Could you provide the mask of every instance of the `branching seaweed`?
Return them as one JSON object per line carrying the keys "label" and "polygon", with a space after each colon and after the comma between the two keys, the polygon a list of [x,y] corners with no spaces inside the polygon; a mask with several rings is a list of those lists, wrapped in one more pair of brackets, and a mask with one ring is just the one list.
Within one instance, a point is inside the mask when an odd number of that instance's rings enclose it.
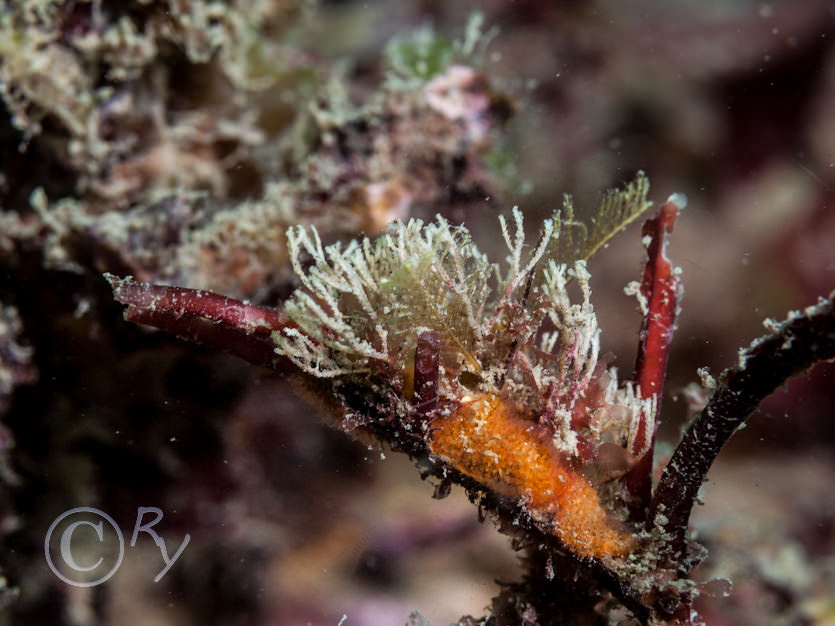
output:
{"label": "branching seaweed", "polygon": [[[393,224],[391,232],[377,239],[323,247],[316,230],[297,227],[288,230],[288,246],[294,269],[303,285],[286,305],[287,314],[299,328],[283,330],[275,335],[277,349],[304,370],[318,376],[332,377],[367,370],[371,359],[396,367],[405,360],[405,351],[412,350],[419,329],[438,331],[445,353],[454,352],[479,378],[493,364],[508,365],[497,344],[512,339],[504,348],[514,352],[520,341],[528,344],[544,319],[549,317],[558,331],[543,340],[542,351],[551,352],[557,347],[573,346],[570,351],[561,351],[563,371],[569,357],[580,380],[587,383],[597,358],[597,325],[588,297],[588,275],[582,263],[624,226],[648,208],[646,178],[642,174],[622,191],[609,192],[589,225],[575,220],[569,203],[565,219],[558,212],[543,224],[538,243],[525,258],[526,239],[521,211],[513,210],[514,233],[503,216],[499,221],[509,252],[507,270],[504,274],[479,251],[464,228],[452,226],[442,218],[428,225],[419,220]],[[570,304],[565,289],[566,281],[580,276],[586,300],[579,308]],[[498,297],[490,298],[490,281],[498,281]],[[494,331],[512,326],[515,332],[500,334]],[[538,297],[539,305],[529,307],[531,297]],[[306,271],[303,257],[311,263]]]}
{"label": "branching seaweed", "polygon": [[742,426],[761,401],[791,377],[802,373],[819,361],[835,359],[835,291],[826,298],[821,298],[818,303],[801,312],[793,312],[780,325],[769,319],[766,324],[771,333],[754,341],[747,349],[741,350],[738,365],[723,372],[716,389],[706,406],[690,425],[664,471],[652,499],[650,521],[663,512],[663,528],[672,536],[665,553],[668,559],[680,559],[684,551],[685,535],[691,511],[701,484],[721,448],[735,431]]}
{"label": "branching seaweed", "polygon": [[[403,360],[403,349],[414,346],[415,332],[410,341],[403,337],[412,329],[429,328],[439,331],[447,345],[454,346],[469,361],[475,363],[473,352],[480,335],[480,319],[489,290],[487,284],[492,270],[484,255],[479,252],[464,229],[451,226],[440,218],[437,223],[425,225],[419,220],[395,224],[392,232],[372,243],[368,239],[351,243],[345,248],[338,244],[323,248],[315,230],[296,227],[288,231],[288,243],[293,265],[305,289],[297,291],[286,307],[287,314],[298,326],[299,330],[286,329],[274,336],[278,350],[304,370],[319,376],[332,377],[367,368],[369,358],[392,364]],[[303,269],[301,256],[304,252],[313,262],[308,272]]]}
{"label": "branching seaweed", "polygon": [[[307,384],[341,420],[342,428],[364,432],[420,460],[424,475],[459,484],[483,510],[495,513],[504,531],[520,536],[535,557],[546,561],[542,581],[532,578],[526,583],[544,589],[553,577],[553,560],[569,558],[575,576],[586,577],[615,594],[641,623],[694,625],[703,623],[692,607],[700,589],[688,576],[701,555],[685,540],[689,514],[704,476],[720,448],[763,398],[786,379],[820,360],[835,358],[835,294],[780,324],[770,323],[772,333],[741,353],[739,366],[723,373],[717,392],[683,437],[646,508],[643,492],[650,485],[648,467],[664,371],[680,295],[678,273],[665,257],[666,240],[682,202],[672,197],[644,227],[649,259],[640,290],[647,302],[635,383],[618,384],[615,371],[598,359],[600,332],[591,303],[586,258],[648,205],[643,175],[625,191],[609,194],[591,224],[577,225],[571,212],[543,223],[538,240],[528,251],[521,211],[499,222],[509,252],[504,273],[479,252],[466,230],[441,218],[429,225],[417,220],[396,224],[381,238],[324,247],[314,228],[293,227],[288,233],[290,257],[302,285],[279,312],[201,292],[142,284],[109,276],[117,298],[129,305],[126,317],[228,350],[256,363],[287,371],[290,363],[308,374]],[[508,586],[497,602],[528,602],[528,587]],[[576,278],[583,300],[572,304],[566,286]]]}

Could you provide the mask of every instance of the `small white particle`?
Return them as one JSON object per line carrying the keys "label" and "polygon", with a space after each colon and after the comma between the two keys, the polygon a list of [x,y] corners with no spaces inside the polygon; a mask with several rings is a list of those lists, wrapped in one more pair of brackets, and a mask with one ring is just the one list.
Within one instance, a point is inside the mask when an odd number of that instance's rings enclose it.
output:
{"label": "small white particle", "polygon": [[641,292],[641,283],[638,281],[632,281],[624,287],[624,293],[628,296],[634,296],[637,298],[642,315],[646,315],[648,312],[648,302],[646,297]]}
{"label": "small white particle", "polygon": [[670,195],[667,201],[672,203],[677,206],[681,210],[687,207],[687,197],[684,193],[677,192]]}
{"label": "small white particle", "polygon": [[764,3],[760,5],[758,12],[760,18],[771,18],[774,14],[774,10],[772,6],[768,3]]}
{"label": "small white particle", "polygon": [[715,379],[710,373],[708,367],[698,368],[697,373],[702,385],[707,391],[712,392],[716,389],[717,384]]}

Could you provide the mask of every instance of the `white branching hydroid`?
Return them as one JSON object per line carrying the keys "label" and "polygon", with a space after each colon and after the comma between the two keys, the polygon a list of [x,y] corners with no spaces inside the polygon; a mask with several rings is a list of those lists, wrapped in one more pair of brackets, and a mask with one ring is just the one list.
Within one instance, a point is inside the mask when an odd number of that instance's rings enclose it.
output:
{"label": "white branching hydroid", "polygon": [[[344,246],[336,244],[323,248],[315,228],[294,227],[288,231],[288,245],[293,265],[303,284],[286,305],[287,314],[299,327],[274,334],[278,351],[291,359],[302,369],[318,376],[328,377],[367,370],[375,360],[381,366],[398,367],[406,348],[413,347],[417,330],[430,329],[440,331],[450,346],[474,362],[473,352],[482,339],[482,322],[489,293],[488,283],[494,270],[484,255],[477,250],[465,228],[452,226],[439,217],[436,223],[425,224],[420,220],[393,223],[391,232],[372,242],[367,239]],[[313,262],[307,271],[302,269],[300,257],[304,254]]]}
{"label": "white branching hydroid", "polygon": [[[418,335],[425,330],[437,331],[441,341],[441,371],[439,393],[453,403],[471,391],[509,394],[554,433],[555,444],[568,454],[577,454],[578,425],[574,406],[592,386],[595,398],[583,427],[599,436],[615,426],[600,412],[619,404],[627,425],[620,424],[621,440],[628,438],[629,422],[639,413],[642,403],[629,388],[617,387],[614,372],[598,366],[600,332],[591,302],[587,258],[609,238],[648,207],[646,179],[642,175],[623,191],[608,193],[589,225],[575,221],[570,203],[542,225],[536,244],[528,245],[521,211],[514,207],[511,220],[499,217],[501,231],[509,252],[504,271],[478,250],[465,226],[453,226],[440,216],[430,224],[417,219],[392,224],[388,233],[373,241],[368,239],[324,247],[315,228],[293,227],[287,233],[290,258],[302,284],[284,307],[296,326],[274,333],[275,348],[303,370],[318,377],[362,377],[369,373],[385,373],[394,392],[401,388],[407,362],[413,355]],[[583,301],[572,304],[566,286],[576,279]]]}

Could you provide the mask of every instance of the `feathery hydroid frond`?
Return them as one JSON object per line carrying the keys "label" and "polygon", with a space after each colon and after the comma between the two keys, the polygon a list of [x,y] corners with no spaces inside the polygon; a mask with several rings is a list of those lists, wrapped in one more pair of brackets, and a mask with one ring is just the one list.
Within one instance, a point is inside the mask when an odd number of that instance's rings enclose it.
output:
{"label": "feathery hydroid frond", "polygon": [[[522,212],[514,206],[510,219],[498,218],[508,254],[504,272],[487,261],[463,226],[453,226],[440,216],[432,224],[414,220],[392,223],[389,233],[375,240],[323,246],[315,230],[296,227],[288,231],[288,245],[293,266],[303,284],[286,305],[287,314],[298,326],[274,333],[278,353],[287,356],[304,370],[320,377],[342,376],[374,370],[386,370],[390,380],[398,380],[415,347],[418,334],[426,330],[439,333],[442,365],[441,392],[454,397],[462,385],[498,392],[508,385],[528,398],[531,408],[558,431],[567,433],[572,409],[598,371],[599,331],[590,298],[589,277],[585,260],[648,206],[646,178],[642,174],[623,191],[608,193],[589,225],[574,221],[571,205],[542,224],[537,242],[529,245]],[[579,284],[583,302],[571,303],[566,284],[575,278]],[[554,326],[550,334],[539,333],[546,318]],[[497,294],[491,298],[490,282],[496,280]],[[302,261],[311,263],[306,271]]]}
{"label": "feathery hydroid frond", "polygon": [[[392,224],[392,231],[375,241],[350,242],[344,249],[339,243],[323,248],[315,229],[293,228],[288,231],[288,244],[293,265],[304,287],[296,292],[286,306],[287,313],[302,332],[286,330],[274,336],[279,352],[286,355],[304,370],[319,376],[335,376],[368,368],[369,359],[397,368],[402,361],[404,349],[413,344],[419,328],[437,330],[448,348],[457,350],[465,360],[477,366],[474,350],[481,337],[481,322],[490,290],[488,284],[493,270],[485,256],[480,253],[463,227],[453,227],[440,217],[437,223],[425,224],[420,220]],[[301,254],[310,257],[312,265],[306,272],[302,269]]]}
{"label": "feathery hydroid frond", "polygon": [[564,196],[563,211],[555,214],[555,233],[551,241],[552,246],[548,251],[548,257],[558,263],[571,264],[578,260],[587,260],[603,247],[614,235],[636,219],[652,205],[647,199],[649,188],[649,181],[643,172],[638,172],[635,180],[627,185],[623,190],[611,190],[606,193],[589,223],[575,220],[572,197]]}

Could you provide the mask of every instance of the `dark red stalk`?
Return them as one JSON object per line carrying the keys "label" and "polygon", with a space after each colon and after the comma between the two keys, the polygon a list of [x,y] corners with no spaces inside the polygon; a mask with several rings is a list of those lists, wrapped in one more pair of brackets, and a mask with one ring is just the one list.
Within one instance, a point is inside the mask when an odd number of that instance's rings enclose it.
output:
{"label": "dark red stalk", "polygon": [[151,284],[136,281],[132,277],[120,278],[111,274],[105,274],[117,301],[127,305],[124,315],[125,320],[158,328],[174,334],[184,339],[232,353],[254,364],[282,371],[295,371],[288,361],[275,353],[270,333],[292,324],[281,310],[255,305],[215,294],[207,291]]}
{"label": "dark red stalk", "polygon": [[664,470],[651,502],[649,519],[664,530],[668,539],[665,547],[667,560],[674,565],[686,564],[685,537],[691,511],[704,478],[722,446],[764,399],[789,378],[803,372],[819,361],[835,359],[835,292],[815,306],[807,308],[803,314],[794,314],[771,334],[754,342],[740,357],[740,364],[723,372],[716,390],[703,411],[693,420]]}
{"label": "dark red stalk", "polygon": [[[653,415],[642,413],[630,453],[640,458],[622,480],[630,496],[630,509],[634,519],[643,519],[651,497],[652,468],[656,427],[660,413],[662,394],[669,352],[682,293],[681,280],[666,254],[667,244],[679,211],[683,206],[671,199],[659,208],[655,216],[645,222],[642,231],[643,238],[650,238],[647,247],[647,260],[640,287],[640,293],[646,307],[642,323],[635,372],[635,381],[643,398],[656,397]],[[650,444],[646,448],[647,437]]]}
{"label": "dark red stalk", "polygon": [[424,421],[434,412],[437,406],[440,359],[440,334],[435,331],[423,331],[418,337],[415,353],[414,368],[414,396],[413,403],[418,420]]}

